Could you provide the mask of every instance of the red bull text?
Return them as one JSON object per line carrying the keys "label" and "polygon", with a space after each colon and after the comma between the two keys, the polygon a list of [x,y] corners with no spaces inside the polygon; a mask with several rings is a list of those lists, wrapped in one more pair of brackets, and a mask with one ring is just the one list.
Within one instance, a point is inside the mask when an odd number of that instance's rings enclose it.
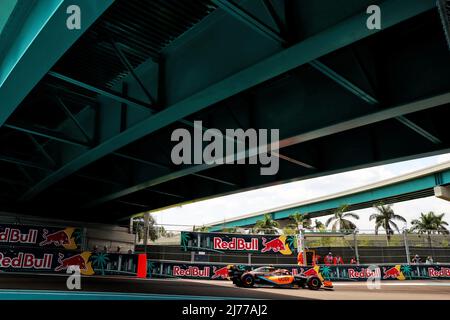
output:
{"label": "red bull text", "polygon": [[246,242],[245,239],[241,238],[237,238],[233,237],[230,241],[223,240],[222,238],[218,237],[214,237],[213,242],[214,249],[224,250],[251,251],[257,251],[259,250],[258,239],[253,237],[250,241],[251,242]]}
{"label": "red bull text", "polygon": [[3,232],[0,232],[0,242],[12,243],[31,244],[35,244],[37,240],[38,232],[38,230],[34,229],[30,229],[28,233],[22,233],[21,230],[13,228],[5,228]]}
{"label": "red bull text", "polygon": [[33,253],[27,253],[19,252],[17,256],[13,258],[5,256],[0,251],[0,268],[26,269],[46,269],[51,270],[52,266],[52,262],[53,254],[44,254],[42,258],[37,258]]}
{"label": "red bull text", "polygon": [[361,268],[361,270],[357,270],[350,268],[348,270],[348,277],[351,279],[365,279],[374,277],[379,278],[381,278],[381,271],[378,267],[374,270],[373,270],[366,268]]}
{"label": "red bull text", "polygon": [[440,271],[433,268],[428,268],[428,276],[431,277],[450,277],[450,268],[441,267]]}
{"label": "red bull text", "polygon": [[193,267],[191,266],[186,269],[183,268],[179,266],[173,266],[173,270],[172,274],[173,276],[190,277],[202,277],[209,278],[210,276],[210,267],[203,267],[205,268],[201,269],[198,267]]}

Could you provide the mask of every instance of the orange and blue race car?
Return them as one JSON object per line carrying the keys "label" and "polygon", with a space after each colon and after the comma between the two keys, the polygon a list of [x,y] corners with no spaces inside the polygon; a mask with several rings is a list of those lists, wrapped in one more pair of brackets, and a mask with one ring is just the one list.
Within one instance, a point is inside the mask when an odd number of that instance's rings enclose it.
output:
{"label": "orange and blue race car", "polygon": [[255,286],[288,287],[308,288],[312,290],[318,290],[322,287],[325,289],[332,289],[333,287],[332,282],[325,280],[319,275],[293,275],[286,269],[277,269],[271,266],[263,266],[250,271],[244,270],[231,264],[228,268],[229,277],[236,286],[249,288]]}

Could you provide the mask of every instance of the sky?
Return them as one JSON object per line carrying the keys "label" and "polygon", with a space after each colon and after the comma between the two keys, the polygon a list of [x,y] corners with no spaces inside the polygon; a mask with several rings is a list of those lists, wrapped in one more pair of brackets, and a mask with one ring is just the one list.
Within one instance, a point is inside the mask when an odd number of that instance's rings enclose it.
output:
{"label": "sky", "polygon": [[[174,225],[198,226],[268,209],[335,193],[383,180],[431,166],[450,161],[450,153],[441,155],[378,166],[305,180],[278,185],[216,198],[171,208],[157,212],[153,214],[158,224],[167,224],[166,229],[171,230],[177,230],[181,228]],[[450,224],[450,202],[436,198],[435,196],[396,203],[392,207],[396,213],[404,217],[408,221],[406,226],[401,222],[397,223],[400,228],[411,226],[411,220],[418,218],[421,212],[433,211],[437,213],[446,213],[444,220]],[[375,229],[373,221],[369,221],[369,215],[375,212],[373,208],[352,211],[360,216],[359,220],[353,220],[360,231]],[[324,223],[329,216],[317,218]]]}

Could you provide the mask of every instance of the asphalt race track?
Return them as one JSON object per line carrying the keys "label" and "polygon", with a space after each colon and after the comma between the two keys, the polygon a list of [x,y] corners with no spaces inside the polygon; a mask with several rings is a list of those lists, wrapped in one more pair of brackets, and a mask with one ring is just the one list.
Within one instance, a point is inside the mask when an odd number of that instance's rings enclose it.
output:
{"label": "asphalt race track", "polygon": [[[315,291],[304,289],[298,289],[292,288],[288,289],[278,288],[255,288],[250,290],[262,292],[263,291],[268,294],[275,293],[281,296],[281,299],[307,299],[330,300],[450,300],[450,280],[424,280],[410,281],[381,281],[380,289],[368,289],[365,282],[334,282],[334,290],[323,290]],[[234,285],[231,282],[225,281],[217,281],[205,280],[201,282],[213,282],[216,286],[229,287]],[[184,280],[187,281],[193,281],[198,282],[198,280]]]}
{"label": "asphalt race track", "polygon": [[[272,293],[249,289],[240,290],[232,286],[227,287],[201,282],[172,279],[140,279],[128,277],[107,276],[103,277],[99,276],[90,276],[81,278],[81,287],[83,292],[95,292],[136,293],[158,295],[161,299],[166,295],[182,295],[189,299],[203,297],[207,299],[216,297],[228,299],[232,298],[239,299],[284,299],[289,298],[276,293]],[[7,274],[0,274],[0,300],[1,298],[1,291],[6,289],[26,290],[46,290],[72,292],[67,289],[66,285],[67,275],[51,275]],[[6,291],[10,294],[12,290]]]}
{"label": "asphalt race track", "polygon": [[[450,281],[427,280],[423,281],[382,281],[380,289],[368,289],[365,282],[335,282],[335,290],[331,291],[326,290],[314,291],[303,289],[257,288],[248,289],[238,288],[228,281],[162,279],[139,279],[128,277],[107,276],[103,277],[97,276],[83,277],[81,282],[82,290],[77,292],[69,291],[66,287],[66,275],[51,275],[7,274],[0,274],[0,299],[7,299],[24,298],[20,295],[33,293],[41,298],[46,299],[42,292],[51,293],[52,298],[67,299],[73,298],[77,299],[77,293],[82,293],[90,299],[121,299],[238,299],[323,299],[356,300],[360,299],[369,300],[375,299],[388,300],[418,300],[450,300]],[[88,293],[92,293],[89,297]]]}

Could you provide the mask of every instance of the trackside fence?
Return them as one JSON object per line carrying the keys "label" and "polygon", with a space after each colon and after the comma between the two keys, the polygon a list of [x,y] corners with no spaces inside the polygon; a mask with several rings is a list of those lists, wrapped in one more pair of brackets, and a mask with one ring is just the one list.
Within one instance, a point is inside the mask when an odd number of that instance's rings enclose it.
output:
{"label": "trackside fence", "polygon": [[[318,260],[318,264],[324,264],[323,258],[330,253],[334,256],[342,257],[342,263],[349,265],[353,258],[361,265],[376,264],[409,264],[413,262],[426,263],[450,264],[450,235],[446,234],[426,233],[414,233],[403,231],[388,236],[381,232],[377,234],[372,230],[367,230],[332,232],[326,232],[314,230],[305,232],[304,247],[308,250],[314,251]],[[229,238],[236,237],[262,236],[271,237],[277,236],[296,237],[295,233],[287,234],[280,230],[264,230],[238,229],[231,233],[193,232],[201,234],[203,240],[197,240],[195,235],[185,244],[189,249],[181,247],[183,233],[192,233],[193,227],[182,226],[182,230],[176,228],[172,225],[159,225],[155,227],[158,232],[155,240],[148,241],[147,252],[149,259],[158,260],[171,260],[192,262],[263,264],[297,264],[297,240],[293,241],[292,254],[275,254],[255,252],[240,252],[232,251],[220,252],[212,247],[213,240],[208,238],[208,234],[213,235],[225,235]],[[136,250],[143,252],[144,248],[142,239],[136,238]]]}

